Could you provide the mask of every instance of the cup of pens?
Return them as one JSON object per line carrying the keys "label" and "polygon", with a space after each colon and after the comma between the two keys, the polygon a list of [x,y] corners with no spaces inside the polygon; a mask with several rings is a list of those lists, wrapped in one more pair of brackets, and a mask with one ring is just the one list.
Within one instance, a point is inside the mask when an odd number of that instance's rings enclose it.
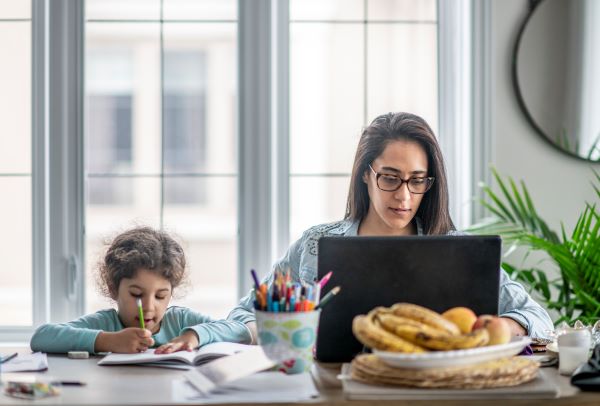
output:
{"label": "cup of pens", "polygon": [[288,276],[281,276],[276,273],[273,282],[269,288],[264,284],[259,285],[256,278],[255,299],[254,303],[258,335],[258,341],[267,356],[276,363],[276,369],[289,374],[294,374],[309,371],[313,363],[313,351],[316,341],[321,307],[325,304],[339,291],[339,287],[332,289],[337,291],[328,297],[324,297],[319,301],[320,289],[319,281],[312,284],[291,283]]}

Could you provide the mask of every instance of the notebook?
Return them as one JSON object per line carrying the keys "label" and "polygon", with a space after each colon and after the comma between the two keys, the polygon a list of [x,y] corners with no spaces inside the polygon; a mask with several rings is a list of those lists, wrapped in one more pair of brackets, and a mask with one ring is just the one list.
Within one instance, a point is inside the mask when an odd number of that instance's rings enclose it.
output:
{"label": "notebook", "polygon": [[257,346],[226,342],[218,342],[205,345],[194,351],[180,351],[168,354],[154,354],[155,349],[150,349],[142,353],[128,354],[120,354],[112,353],[106,356],[98,362],[98,365],[134,365],[155,366],[179,369],[190,369],[195,366],[198,366],[211,361],[225,356],[247,351]]}
{"label": "notebook", "polygon": [[332,277],[322,291],[321,297],[335,286],[341,286],[341,291],[322,311],[316,345],[316,358],[323,362],[349,362],[355,355],[363,350],[363,346],[354,338],[351,327],[353,318],[359,314],[365,314],[377,306],[389,306],[398,302],[415,303],[441,312],[455,306],[467,306],[477,314],[497,314],[498,306],[501,248],[501,239],[497,236],[418,236],[396,237],[359,237],[322,237],[318,244],[318,276],[320,280],[328,271],[333,271]]}

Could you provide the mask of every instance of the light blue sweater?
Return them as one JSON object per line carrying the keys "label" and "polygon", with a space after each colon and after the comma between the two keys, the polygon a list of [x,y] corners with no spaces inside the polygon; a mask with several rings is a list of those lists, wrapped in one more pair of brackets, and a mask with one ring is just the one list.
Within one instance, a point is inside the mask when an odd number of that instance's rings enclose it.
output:
{"label": "light blue sweater", "polygon": [[[315,226],[305,231],[300,239],[291,245],[286,254],[274,267],[282,269],[291,268],[293,281],[311,283],[317,275],[317,266],[318,240],[324,236],[358,236],[359,221],[342,220],[337,222]],[[521,284],[510,279],[506,272],[501,269],[500,274],[499,305],[499,315],[513,319],[525,328],[531,337],[546,337],[546,330],[553,330],[553,324],[546,310],[533,300]],[[229,314],[228,319],[235,320],[245,323],[255,321],[253,309],[253,297],[250,291]],[[418,235],[423,235],[422,225],[419,218],[415,218]],[[262,281],[268,285],[272,284],[273,270]],[[451,231],[450,235],[460,235],[465,233]]]}
{"label": "light blue sweater", "polygon": [[[121,322],[115,309],[106,309],[82,317],[71,322],[58,324],[46,324],[39,327],[32,336],[30,345],[32,350],[53,353],[65,353],[69,351],[87,351],[94,354],[95,341],[100,332],[117,332],[125,328]],[[152,336],[157,347],[166,343],[188,330],[193,330],[197,333],[200,345],[223,341],[234,342],[251,343],[251,336],[249,330],[243,323],[235,321],[217,320],[193,311],[189,308],[173,306],[167,309],[161,322],[160,330]]]}

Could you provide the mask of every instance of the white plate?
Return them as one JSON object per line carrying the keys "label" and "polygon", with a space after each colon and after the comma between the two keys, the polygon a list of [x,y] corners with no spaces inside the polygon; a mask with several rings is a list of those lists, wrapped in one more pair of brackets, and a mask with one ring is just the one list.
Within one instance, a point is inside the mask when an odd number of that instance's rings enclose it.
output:
{"label": "white plate", "polygon": [[426,353],[402,353],[373,350],[375,354],[387,364],[393,367],[421,369],[473,364],[519,354],[531,341],[529,337],[515,337],[511,342],[504,344],[462,350],[444,351],[434,351]]}

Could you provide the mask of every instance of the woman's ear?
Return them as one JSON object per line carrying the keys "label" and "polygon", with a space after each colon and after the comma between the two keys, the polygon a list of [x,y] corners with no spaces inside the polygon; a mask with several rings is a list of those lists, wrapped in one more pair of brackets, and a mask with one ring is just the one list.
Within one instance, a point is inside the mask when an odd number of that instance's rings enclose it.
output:
{"label": "woman's ear", "polygon": [[363,173],[362,180],[363,182],[368,185],[368,177],[369,175],[368,171],[366,171]]}

